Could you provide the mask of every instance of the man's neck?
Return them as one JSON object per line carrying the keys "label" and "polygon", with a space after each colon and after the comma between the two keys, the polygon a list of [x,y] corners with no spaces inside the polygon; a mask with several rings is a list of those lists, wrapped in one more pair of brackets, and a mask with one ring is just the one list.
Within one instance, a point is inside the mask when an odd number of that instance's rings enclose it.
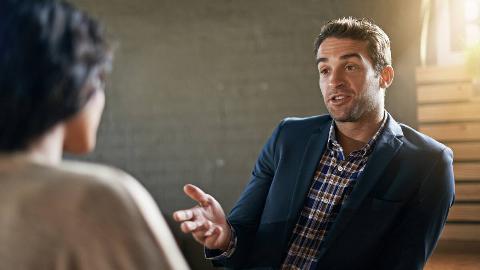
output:
{"label": "man's neck", "polygon": [[336,136],[339,143],[342,146],[345,156],[347,156],[352,152],[360,149],[368,143],[378,130],[382,123],[385,116],[384,109],[380,113],[376,113],[370,117],[366,117],[358,121],[352,122],[341,122],[335,121],[336,129]]}

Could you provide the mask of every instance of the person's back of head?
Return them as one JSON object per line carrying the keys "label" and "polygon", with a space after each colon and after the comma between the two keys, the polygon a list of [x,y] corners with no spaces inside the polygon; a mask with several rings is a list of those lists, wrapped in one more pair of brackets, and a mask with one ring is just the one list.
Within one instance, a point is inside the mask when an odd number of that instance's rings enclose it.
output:
{"label": "person's back of head", "polygon": [[85,105],[94,92],[94,87],[86,87],[91,77],[103,73],[110,63],[111,56],[110,49],[99,24],[85,13],[78,10],[66,2],[53,0],[1,0],[0,5],[0,151],[7,153],[26,150],[32,142],[58,123],[69,119],[79,112]]}
{"label": "person's back of head", "polygon": [[94,148],[97,128],[102,114],[105,100],[103,78],[110,65],[112,53],[99,24],[85,13],[60,0],[0,0],[0,243],[0,268],[17,269],[189,269],[153,199],[143,187],[132,177],[118,170],[104,166],[72,161],[62,161],[61,156],[64,150],[76,154],[88,152]]}

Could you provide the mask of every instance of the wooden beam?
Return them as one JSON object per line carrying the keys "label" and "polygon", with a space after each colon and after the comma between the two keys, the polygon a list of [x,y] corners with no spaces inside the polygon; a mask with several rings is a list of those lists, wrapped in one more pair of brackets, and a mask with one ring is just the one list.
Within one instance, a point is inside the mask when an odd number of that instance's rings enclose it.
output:
{"label": "wooden beam", "polygon": [[480,222],[480,203],[470,204],[464,204],[456,203],[458,204],[454,204],[450,210],[448,217],[448,221],[469,221]]}
{"label": "wooden beam", "polygon": [[448,84],[442,84],[424,85],[417,87],[417,100],[419,104],[439,102],[450,102],[469,101],[473,96],[473,91],[471,83],[452,83]]}
{"label": "wooden beam", "polygon": [[418,106],[418,118],[419,122],[443,122],[480,120],[480,103],[474,102],[468,103],[440,104],[436,104],[424,105]]}
{"label": "wooden beam", "polygon": [[419,126],[419,131],[428,135],[434,138],[434,139],[446,142],[451,141],[471,141],[480,140],[480,123],[457,123],[453,124],[424,124]]}
{"label": "wooden beam", "polygon": [[455,179],[458,180],[480,180],[480,162],[463,162],[461,163],[454,163],[454,171]]}
{"label": "wooden beam", "polygon": [[469,240],[471,241],[480,240],[480,224],[451,224],[447,223],[442,233],[441,238],[443,240]]}
{"label": "wooden beam", "polygon": [[465,142],[463,143],[449,143],[448,146],[453,150],[454,156],[454,160],[457,161],[464,161],[479,160],[480,162],[480,142]]}
{"label": "wooden beam", "polygon": [[434,66],[428,67],[418,67],[416,70],[416,79],[418,84],[434,83],[457,82],[464,82],[471,81],[471,77],[467,73],[464,66],[450,66],[446,67]]}
{"label": "wooden beam", "polygon": [[455,195],[456,201],[480,201],[480,183],[457,183],[455,186]]}

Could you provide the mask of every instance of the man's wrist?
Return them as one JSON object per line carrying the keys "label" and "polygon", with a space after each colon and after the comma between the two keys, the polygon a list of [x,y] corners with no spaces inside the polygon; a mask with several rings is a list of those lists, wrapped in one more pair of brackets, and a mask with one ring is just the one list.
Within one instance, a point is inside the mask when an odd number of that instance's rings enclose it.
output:
{"label": "man's wrist", "polygon": [[223,251],[224,252],[229,250],[231,245],[232,245],[232,235],[233,235],[232,231],[233,229],[231,225],[227,222],[226,226],[223,229],[227,235],[226,235],[224,243],[219,249]]}
{"label": "man's wrist", "polygon": [[232,227],[229,222],[228,224],[230,231],[230,236],[227,247],[223,249],[212,250],[205,247],[205,258],[211,260],[216,260],[228,258],[232,256],[236,249],[237,243],[237,239],[235,231],[233,227]]}

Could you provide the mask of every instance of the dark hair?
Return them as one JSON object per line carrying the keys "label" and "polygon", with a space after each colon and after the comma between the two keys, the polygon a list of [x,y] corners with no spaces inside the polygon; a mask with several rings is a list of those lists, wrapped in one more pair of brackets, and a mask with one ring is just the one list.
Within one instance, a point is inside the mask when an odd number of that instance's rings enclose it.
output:
{"label": "dark hair", "polygon": [[390,40],[386,33],[378,26],[366,19],[359,19],[351,17],[345,17],[329,21],[323,26],[315,42],[315,48],[314,52],[316,56],[321,43],[327,38],[331,37],[338,38],[346,38],[355,40],[366,41],[369,54],[373,62],[373,66],[376,72],[380,73],[383,68],[388,65],[392,65],[390,45]]}
{"label": "dark hair", "polygon": [[58,123],[73,116],[85,105],[92,93],[86,85],[92,73],[110,63],[111,53],[100,25],[85,13],[62,1],[50,0],[0,0],[0,152],[10,152],[24,149],[34,140]]}

